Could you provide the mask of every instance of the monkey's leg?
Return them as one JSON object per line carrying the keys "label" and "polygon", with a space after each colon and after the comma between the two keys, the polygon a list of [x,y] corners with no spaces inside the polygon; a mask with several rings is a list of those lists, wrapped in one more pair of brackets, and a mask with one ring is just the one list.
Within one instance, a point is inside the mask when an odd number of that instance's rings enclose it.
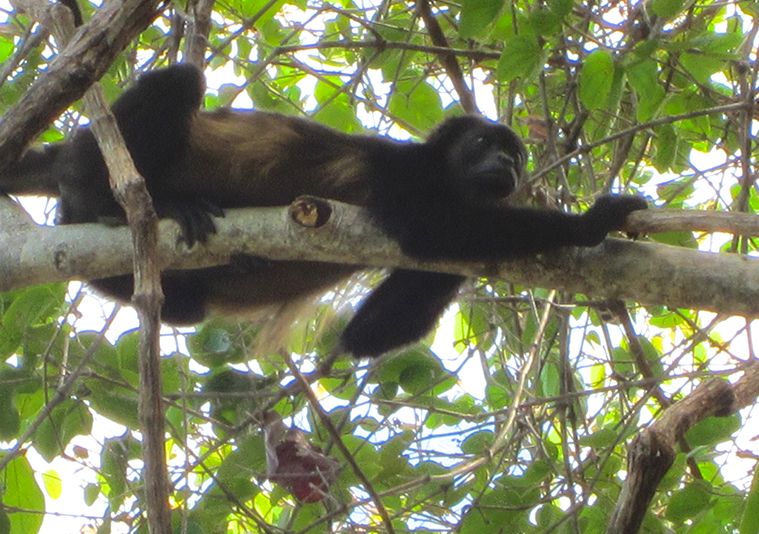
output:
{"label": "monkey's leg", "polygon": [[342,348],[357,357],[376,357],[390,350],[416,341],[433,329],[439,317],[457,293],[458,289],[465,277],[455,275],[397,269],[376,289],[364,300],[343,333],[341,339]]}

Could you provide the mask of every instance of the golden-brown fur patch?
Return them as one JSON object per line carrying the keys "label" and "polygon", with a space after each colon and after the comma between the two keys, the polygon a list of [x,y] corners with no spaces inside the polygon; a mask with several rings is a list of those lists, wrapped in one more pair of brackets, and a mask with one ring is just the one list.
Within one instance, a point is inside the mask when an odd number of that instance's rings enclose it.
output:
{"label": "golden-brown fur patch", "polygon": [[310,122],[282,115],[259,112],[224,110],[198,114],[192,126],[188,167],[184,172],[189,174],[188,193],[223,200],[225,205],[265,206],[289,204],[297,196],[305,194],[317,195],[360,205],[365,203],[368,192],[365,181],[365,150],[349,136]]}

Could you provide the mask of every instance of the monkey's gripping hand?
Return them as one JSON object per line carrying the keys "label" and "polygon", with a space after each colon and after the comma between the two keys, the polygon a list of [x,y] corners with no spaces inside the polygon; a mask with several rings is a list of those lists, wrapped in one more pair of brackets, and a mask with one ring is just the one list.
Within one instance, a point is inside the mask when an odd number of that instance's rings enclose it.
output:
{"label": "monkey's gripping hand", "polygon": [[224,210],[211,202],[200,199],[174,199],[171,203],[156,207],[159,217],[166,217],[174,219],[179,224],[181,229],[180,238],[190,249],[196,242],[205,243],[209,234],[216,234],[216,228],[213,217],[224,217]]}
{"label": "monkey's gripping hand", "polygon": [[637,195],[602,195],[595,203],[582,217],[584,227],[581,233],[587,241],[586,243],[578,242],[578,244],[586,246],[594,246],[602,242],[608,232],[623,229],[628,215],[635,211],[647,209],[648,205],[644,197]]}

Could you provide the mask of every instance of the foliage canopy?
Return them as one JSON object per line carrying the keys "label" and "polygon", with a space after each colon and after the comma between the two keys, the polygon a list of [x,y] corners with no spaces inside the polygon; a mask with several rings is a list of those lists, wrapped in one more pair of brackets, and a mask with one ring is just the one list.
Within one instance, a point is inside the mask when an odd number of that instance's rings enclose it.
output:
{"label": "foliage canopy", "polygon": [[[335,532],[602,533],[624,480],[625,442],[661,411],[711,374],[732,375],[753,357],[755,325],[748,320],[660,306],[626,306],[494,280],[475,280],[468,286],[436,336],[371,365],[342,360],[311,385],[316,397],[292,393],[294,367],[309,373],[334,349],[337,333],[362,289],[378,276],[373,272],[319,302],[317,311],[292,325],[283,351],[255,352],[262,325],[213,319],[193,331],[165,331],[162,362],[175,532]],[[446,116],[461,114],[468,105],[515,128],[529,142],[533,200],[578,210],[600,192],[641,192],[663,207],[756,213],[759,207],[755,177],[753,108],[735,105],[753,102],[756,89],[756,2],[657,0],[648,3],[472,0],[455,3],[226,0],[213,6],[207,50],[208,108],[231,104],[307,116],[343,131],[420,137]],[[108,330],[111,306],[100,307],[76,285],[52,284],[0,294],[0,456],[26,448],[0,472],[0,533],[32,534],[64,523],[57,502],[77,503],[70,531],[85,526],[95,532],[145,532],[139,425],[137,343],[125,314]],[[745,478],[754,461],[732,468],[720,451],[741,454],[739,417],[708,420],[692,429],[643,522],[645,532],[757,532],[757,486]],[[339,477],[321,501],[300,503],[284,487],[267,480],[263,410],[274,411],[340,463]],[[140,71],[160,67],[181,57],[183,31],[205,6],[194,3],[165,5],[155,22],[117,58],[101,82],[111,99]],[[27,16],[11,10],[0,31],[0,106],[4,111],[20,97],[58,50],[46,31]],[[683,231],[649,238],[676,246],[755,255],[755,239]],[[77,102],[39,140],[57,141],[83,119]],[[66,399],[56,399],[56,387],[74,380]],[[85,2],[85,20],[98,8]]]}

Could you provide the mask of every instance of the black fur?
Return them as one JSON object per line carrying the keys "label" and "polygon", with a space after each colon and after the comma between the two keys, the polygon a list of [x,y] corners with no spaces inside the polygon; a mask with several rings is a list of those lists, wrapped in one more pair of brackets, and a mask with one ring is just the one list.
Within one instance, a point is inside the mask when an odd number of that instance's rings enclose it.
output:
{"label": "black fur", "polygon": [[[470,116],[448,119],[423,143],[399,142],[377,137],[349,136],[305,119],[255,112],[235,111],[197,112],[204,91],[201,73],[187,64],[145,74],[114,103],[113,110],[138,170],[143,174],[159,215],[177,218],[189,246],[213,233],[213,217],[232,207],[286,205],[299,195],[310,194],[366,206],[373,218],[411,256],[424,259],[495,261],[555,250],[563,246],[595,246],[612,230],[620,229],[629,213],[647,206],[638,196],[604,196],[583,215],[508,206],[504,200],[516,188],[527,154],[521,141],[508,127]],[[210,309],[228,313],[284,302],[327,289],[358,268],[312,262],[260,262],[247,270],[236,264],[188,271],[164,272],[162,278],[165,297],[163,320],[184,325],[201,321]],[[357,356],[374,356],[416,340],[431,330],[463,280],[461,276],[396,269],[362,304],[342,336],[343,349]],[[91,132],[84,128],[64,143],[28,153],[13,171],[36,178],[55,172],[60,191],[58,222],[64,224],[124,219],[110,192],[105,165]],[[131,297],[132,277],[120,276],[91,282],[99,291],[125,301]]]}
{"label": "black fur", "polygon": [[81,11],[79,6],[76,0],[60,0],[60,3],[68,7],[71,11],[73,16],[74,26],[77,27],[81,26],[83,23],[83,19]]}

